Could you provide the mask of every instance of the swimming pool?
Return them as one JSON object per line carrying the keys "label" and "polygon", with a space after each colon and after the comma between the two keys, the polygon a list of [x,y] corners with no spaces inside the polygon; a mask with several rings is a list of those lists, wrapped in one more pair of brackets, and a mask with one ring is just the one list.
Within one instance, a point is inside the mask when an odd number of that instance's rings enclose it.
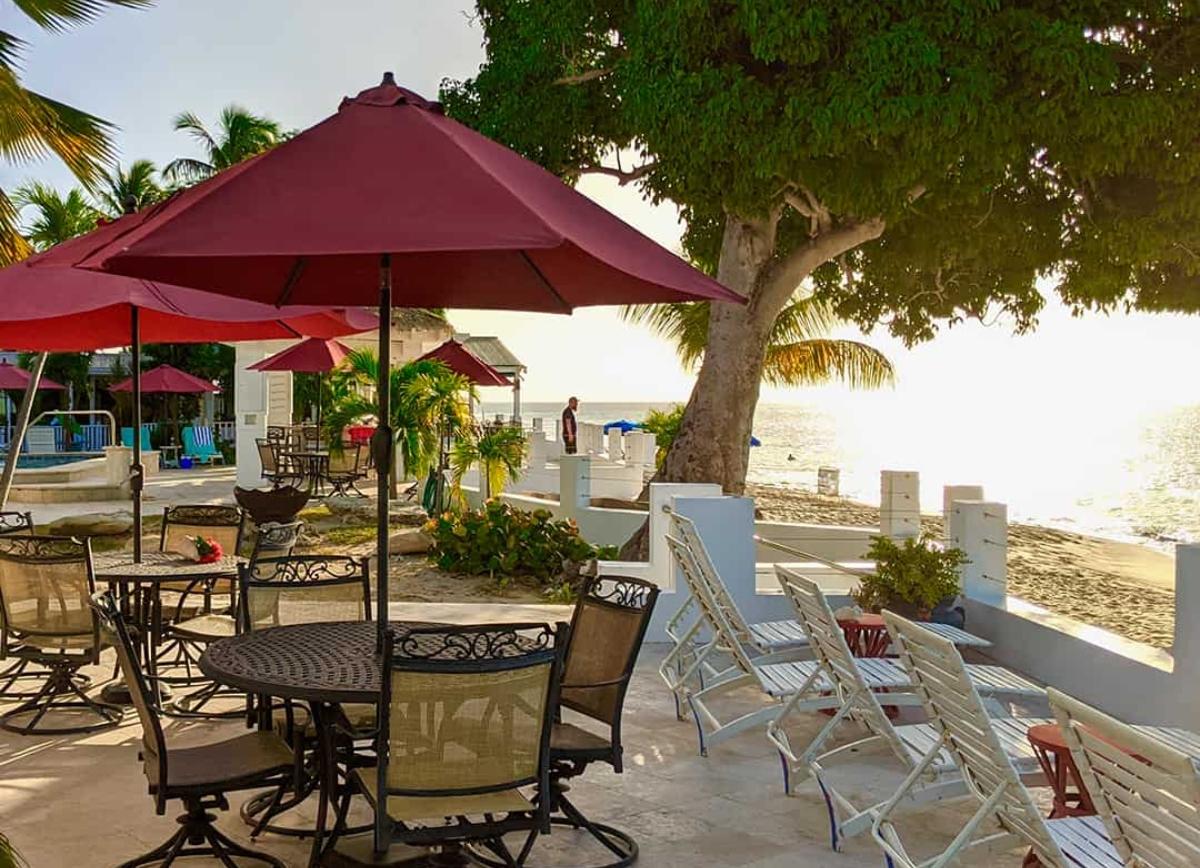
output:
{"label": "swimming pool", "polygon": [[[81,452],[77,453],[20,454],[17,465],[17,469],[34,469],[54,467],[78,462],[103,456],[99,453],[87,453]],[[4,466],[6,462],[5,458],[0,458],[0,467]]]}

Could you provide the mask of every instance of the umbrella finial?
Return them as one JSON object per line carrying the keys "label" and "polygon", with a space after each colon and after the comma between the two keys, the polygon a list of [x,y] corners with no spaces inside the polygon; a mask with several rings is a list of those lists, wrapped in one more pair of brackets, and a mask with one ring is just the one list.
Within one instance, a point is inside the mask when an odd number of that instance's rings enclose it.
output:
{"label": "umbrella finial", "polygon": [[384,71],[381,86],[385,86],[389,85],[396,86],[396,82],[394,74],[392,71]]}

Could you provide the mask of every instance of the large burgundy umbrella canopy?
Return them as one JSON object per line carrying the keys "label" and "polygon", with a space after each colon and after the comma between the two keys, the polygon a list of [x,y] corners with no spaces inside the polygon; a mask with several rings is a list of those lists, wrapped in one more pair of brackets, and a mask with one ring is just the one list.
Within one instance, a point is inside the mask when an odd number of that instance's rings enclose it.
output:
{"label": "large burgundy umbrella canopy", "polygon": [[[455,307],[567,312],[581,305],[744,299],[695,269],[533,163],[444,116],[440,106],[396,85],[389,72],[380,85],[343,100],[336,114],[277,147],[221,173],[140,214],[77,260],[82,267],[156,280],[277,304],[380,304],[379,367],[384,377],[390,366],[390,310],[393,303],[413,307]],[[388,473],[378,473],[379,625],[381,640],[387,621]],[[374,442],[376,467],[391,467],[390,389],[378,389],[380,423]]]}
{"label": "large burgundy umbrella canopy", "polygon": [[[216,393],[222,391],[215,384],[167,364],[163,364],[143,373],[141,377],[141,391],[146,394],[193,394]],[[109,392],[128,392],[133,390],[133,379],[129,378],[109,387]]]}
{"label": "large burgundy umbrella canopy", "polygon": [[511,381],[494,368],[487,364],[471,353],[459,342],[452,338],[420,357],[421,360],[437,360],[445,364],[453,371],[468,378],[475,386],[498,386],[509,387],[513,385]]}
{"label": "large burgundy umbrella canopy", "polygon": [[[29,371],[13,365],[7,361],[0,361],[0,390],[23,391],[29,387],[31,379]],[[38,386],[39,390],[63,390],[67,387],[45,377],[41,377]]]}
{"label": "large burgundy umbrella canopy", "polygon": [[248,367],[249,369],[259,371],[284,371],[318,373],[328,372],[336,368],[351,351],[348,347],[336,340],[315,338],[304,340]]}

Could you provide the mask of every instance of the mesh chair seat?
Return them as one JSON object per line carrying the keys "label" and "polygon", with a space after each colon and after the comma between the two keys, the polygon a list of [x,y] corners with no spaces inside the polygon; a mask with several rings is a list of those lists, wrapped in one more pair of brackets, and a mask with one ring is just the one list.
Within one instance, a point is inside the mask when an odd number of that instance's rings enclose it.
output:
{"label": "mesh chair seat", "polygon": [[[516,788],[489,793],[448,796],[406,796],[392,795],[387,798],[386,814],[394,821],[406,822],[429,821],[440,825],[449,817],[476,817],[489,814],[525,813],[534,811],[535,805]],[[355,775],[363,793],[374,809],[378,807],[377,779],[373,769],[361,774],[356,771]]]}
{"label": "mesh chair seat", "polygon": [[552,727],[550,743],[553,754],[588,753],[610,754],[613,748],[610,740],[577,726],[567,723],[555,723]]}
{"label": "mesh chair seat", "polygon": [[[340,725],[354,732],[373,730],[377,720],[377,709],[373,703],[346,703],[339,706]],[[315,738],[317,733],[310,714],[306,708],[301,706],[292,706],[292,727],[301,730],[305,738]],[[288,713],[283,709],[277,708],[272,711],[272,721],[275,731],[283,737],[287,737],[288,723]]]}
{"label": "mesh chair seat", "polygon": [[232,616],[228,615],[212,613],[197,616],[173,625],[171,629],[173,634],[182,638],[200,641],[214,641],[218,639],[231,637],[236,634],[236,621]]}
{"label": "mesh chair seat", "polygon": [[[252,732],[217,743],[187,748],[170,748],[166,791],[221,792],[233,788],[243,781],[260,779],[264,776],[290,772],[293,764],[293,753],[274,732]],[[157,760],[147,754],[146,772],[153,793],[160,784],[157,778]]]}

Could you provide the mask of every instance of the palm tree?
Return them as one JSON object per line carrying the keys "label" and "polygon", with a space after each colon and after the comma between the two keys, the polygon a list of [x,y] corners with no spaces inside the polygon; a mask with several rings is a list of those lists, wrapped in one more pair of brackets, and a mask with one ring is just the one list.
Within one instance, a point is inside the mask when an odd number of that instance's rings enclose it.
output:
{"label": "palm tree", "polygon": [[[877,388],[894,383],[894,370],[889,360],[881,352],[861,342],[826,337],[840,322],[830,304],[807,295],[797,294],[776,318],[768,342],[763,380],[770,385],[805,386],[841,381],[853,388]],[[629,321],[646,324],[657,333],[673,341],[684,365],[693,369],[702,359],[708,335],[709,304],[701,302],[633,306],[626,308],[623,315]]]}
{"label": "palm tree", "polygon": [[34,249],[45,250],[60,242],[85,233],[94,228],[101,215],[89,202],[83,190],[74,187],[64,196],[50,186],[40,182],[28,182],[15,190],[12,199],[19,213],[28,208],[34,209],[34,217],[25,224],[25,236]]}
{"label": "palm tree", "polygon": [[[64,162],[81,183],[89,186],[98,180],[103,166],[111,161],[113,152],[110,137],[113,127],[104,120],[23,87],[19,73],[22,52],[27,43],[7,31],[0,30],[0,158],[9,163],[19,163],[54,155]],[[41,28],[48,31],[62,31],[75,24],[89,22],[109,7],[143,7],[151,5],[151,0],[13,0],[12,5]],[[18,231],[18,209],[0,189],[0,267],[28,256],[31,247]]]}
{"label": "palm tree", "polygon": [[462,479],[472,466],[479,464],[481,492],[485,499],[499,496],[507,482],[516,482],[520,475],[526,453],[527,443],[523,430],[514,426],[491,426],[480,431],[472,430],[469,436],[462,437],[455,442],[450,455],[450,466],[454,490],[460,493]]}
{"label": "palm tree", "polygon": [[101,208],[107,216],[114,218],[131,211],[136,211],[162,200],[168,194],[155,178],[157,168],[151,160],[139,159],[130,164],[127,170],[118,165],[103,173],[101,183],[95,195]]}
{"label": "palm tree", "polygon": [[181,158],[172,161],[164,168],[163,175],[169,182],[194,183],[273,147],[284,139],[284,134],[278,123],[264,116],[255,115],[236,105],[228,105],[221,111],[217,131],[210,131],[195,113],[183,112],[174,119],[174,129],[188,133],[199,142],[205,153],[205,159]]}
{"label": "palm tree", "polygon": [[656,439],[656,467],[660,469],[672,443],[677,436],[681,426],[685,409],[683,404],[676,404],[669,410],[652,409],[641,424],[641,429],[646,432],[654,434]]}

